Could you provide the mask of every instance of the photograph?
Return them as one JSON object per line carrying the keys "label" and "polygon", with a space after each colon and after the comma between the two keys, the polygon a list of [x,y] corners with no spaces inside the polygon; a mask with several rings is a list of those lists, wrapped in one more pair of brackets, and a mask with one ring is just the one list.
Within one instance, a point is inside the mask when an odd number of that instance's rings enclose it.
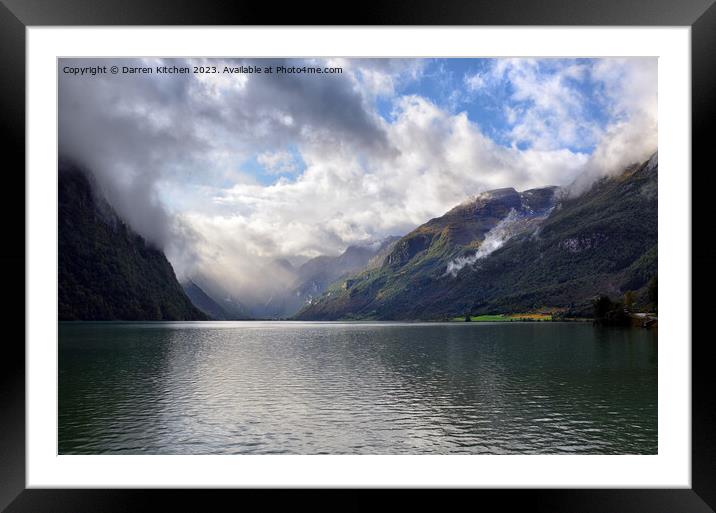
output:
{"label": "photograph", "polygon": [[0,512],[55,511],[78,513],[205,509],[217,500],[246,505],[246,498],[317,508],[345,492],[342,509],[369,509],[392,490],[425,506],[424,495],[467,494],[511,510],[557,513],[716,512],[716,457],[711,345],[700,330],[710,318],[716,257],[708,244],[712,182],[716,28],[716,0],[602,0],[394,2],[363,6],[341,15],[321,7],[217,2],[0,0],[0,104],[6,173],[4,279],[14,294],[5,313],[11,329],[1,364]]}
{"label": "photograph", "polygon": [[658,455],[658,57],[627,57],[363,58],[355,57],[135,57],[57,58],[57,116],[57,447],[59,455],[454,455]]}

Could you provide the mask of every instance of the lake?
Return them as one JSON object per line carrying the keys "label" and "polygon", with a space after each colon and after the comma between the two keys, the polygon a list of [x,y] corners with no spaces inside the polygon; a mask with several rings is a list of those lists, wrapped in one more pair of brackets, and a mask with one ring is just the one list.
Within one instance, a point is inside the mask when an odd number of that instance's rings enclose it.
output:
{"label": "lake", "polygon": [[59,323],[59,421],[58,444],[60,454],[618,454],[657,454],[657,331],[593,327],[590,323],[522,322],[494,323],[439,323],[158,322],[154,323]]}

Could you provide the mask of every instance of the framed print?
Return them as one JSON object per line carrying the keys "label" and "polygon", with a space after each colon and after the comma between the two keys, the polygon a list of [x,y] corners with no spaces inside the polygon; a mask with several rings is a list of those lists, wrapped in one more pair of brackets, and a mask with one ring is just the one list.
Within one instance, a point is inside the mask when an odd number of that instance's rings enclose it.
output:
{"label": "framed print", "polygon": [[[716,8],[710,2],[397,5],[358,12],[349,26],[293,14],[162,4],[5,3],[2,7],[4,142],[24,173],[8,172],[10,190],[23,188],[4,204],[10,233],[3,259],[18,289],[24,267],[24,345],[4,359],[2,505],[10,511],[154,509],[173,493],[191,508],[218,490],[191,495],[184,489],[222,489],[222,494],[249,493],[252,488],[466,488],[507,503],[546,511],[710,511],[714,504],[713,405],[706,368],[713,352],[692,321],[707,317],[714,255],[699,243],[709,230],[706,128],[714,112]],[[8,323],[18,325],[20,301],[10,301]],[[25,212],[23,231],[11,218]]]}

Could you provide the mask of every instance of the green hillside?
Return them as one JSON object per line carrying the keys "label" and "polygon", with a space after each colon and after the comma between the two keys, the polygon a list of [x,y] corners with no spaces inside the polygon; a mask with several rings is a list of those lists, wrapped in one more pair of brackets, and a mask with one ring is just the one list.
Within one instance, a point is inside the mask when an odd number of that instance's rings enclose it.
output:
{"label": "green hillside", "polygon": [[[657,185],[658,161],[655,157],[616,176],[602,179],[580,196],[570,197],[551,188],[516,193],[513,189],[498,190],[460,206],[418,228],[397,242],[394,250],[380,266],[333,284],[323,296],[299,312],[298,319],[446,319],[469,313],[476,315],[552,310],[568,315],[590,315],[592,298],[599,293],[619,297],[628,290],[636,291],[637,304],[646,305],[648,281],[657,273]],[[495,233],[501,231],[496,250],[490,251],[484,247],[495,243]]]}

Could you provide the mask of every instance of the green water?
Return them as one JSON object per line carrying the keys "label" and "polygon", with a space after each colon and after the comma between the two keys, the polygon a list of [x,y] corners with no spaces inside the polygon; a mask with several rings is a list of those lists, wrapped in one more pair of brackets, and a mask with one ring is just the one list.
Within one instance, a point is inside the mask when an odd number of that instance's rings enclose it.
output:
{"label": "green water", "polygon": [[435,324],[246,322],[188,323],[61,323],[59,329],[59,454],[117,453],[128,454],[518,454],[655,454],[657,450],[657,332],[638,329],[596,328],[587,323],[457,323]]}

